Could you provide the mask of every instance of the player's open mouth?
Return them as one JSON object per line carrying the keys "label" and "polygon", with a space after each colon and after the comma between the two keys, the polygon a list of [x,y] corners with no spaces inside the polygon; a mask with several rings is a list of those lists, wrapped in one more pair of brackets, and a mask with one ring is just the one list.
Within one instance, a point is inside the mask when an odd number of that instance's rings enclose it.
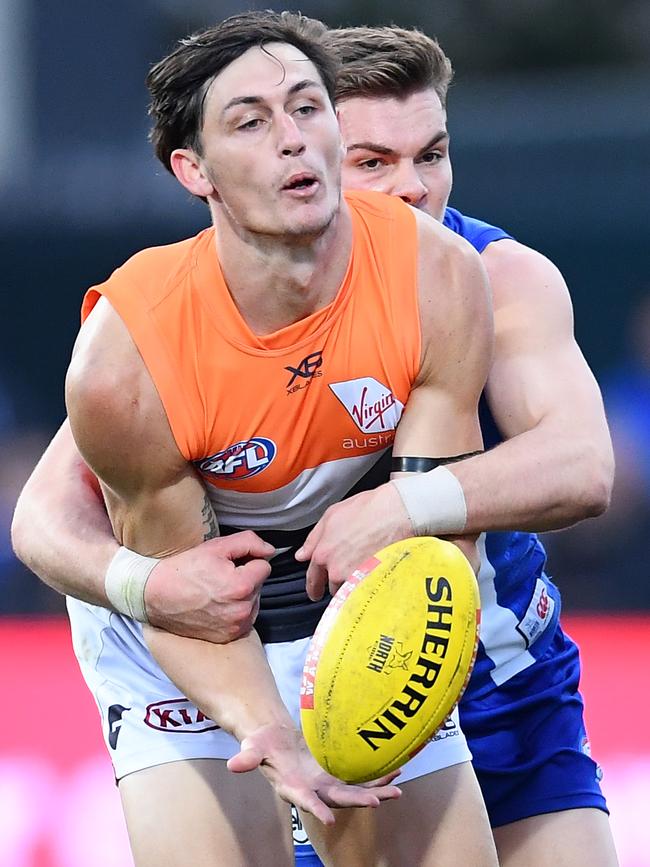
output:
{"label": "player's open mouth", "polygon": [[318,179],[313,175],[306,173],[300,173],[291,176],[283,186],[281,191],[294,193],[300,195],[308,195],[314,192],[319,185]]}

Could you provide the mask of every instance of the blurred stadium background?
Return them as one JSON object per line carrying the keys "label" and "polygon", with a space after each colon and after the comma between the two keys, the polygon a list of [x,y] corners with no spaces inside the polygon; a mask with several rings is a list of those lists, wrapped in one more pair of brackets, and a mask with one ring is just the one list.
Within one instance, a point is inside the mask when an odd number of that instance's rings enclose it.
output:
{"label": "blurred stadium background", "polygon": [[[561,267],[573,294],[578,339],[602,386],[616,445],[618,472],[613,505],[608,515],[547,538],[550,571],[562,588],[569,629],[581,643],[586,665],[584,688],[594,751],[602,765],[622,867],[650,865],[647,807],[650,802],[650,707],[647,693],[650,656],[650,78],[650,4],[645,0],[517,0],[470,0],[386,3],[375,0],[303,0],[299,8],[334,25],[389,22],[418,26],[439,38],[457,70],[448,105],[455,179],[451,205],[495,223],[550,256]],[[81,295],[137,249],[186,237],[205,225],[207,216],[153,160],[147,141],[145,71],[182,35],[246,7],[233,0],[66,1],[0,0],[0,255],[4,274],[0,297],[0,649],[4,705],[0,728],[0,867],[128,867],[130,863],[108,759],[102,752],[94,708],[79,679],[68,638],[61,599],[16,563],[8,543],[11,512],[21,486],[64,414],[62,382],[77,327]]]}

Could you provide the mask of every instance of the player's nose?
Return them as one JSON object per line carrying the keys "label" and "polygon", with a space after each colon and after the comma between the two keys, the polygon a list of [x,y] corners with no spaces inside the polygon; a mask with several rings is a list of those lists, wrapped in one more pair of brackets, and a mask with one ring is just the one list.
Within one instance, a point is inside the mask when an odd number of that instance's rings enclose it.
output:
{"label": "player's nose", "polygon": [[392,194],[398,196],[403,200],[409,204],[416,207],[422,207],[427,196],[428,191],[421,179],[414,164],[410,162],[406,162],[399,166],[398,171],[394,179],[394,187]]}
{"label": "player's nose", "polygon": [[302,133],[292,117],[287,114],[283,114],[278,120],[276,125],[277,133],[278,150],[284,156],[297,156],[304,152],[305,148],[305,143]]}

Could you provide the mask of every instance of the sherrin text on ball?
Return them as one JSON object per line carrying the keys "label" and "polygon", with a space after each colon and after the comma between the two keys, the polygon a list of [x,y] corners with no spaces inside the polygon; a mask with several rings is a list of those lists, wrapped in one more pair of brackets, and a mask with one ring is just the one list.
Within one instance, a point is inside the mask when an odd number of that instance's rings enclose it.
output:
{"label": "sherrin text on ball", "polygon": [[307,745],[321,765],[333,775],[352,783],[375,779],[399,767],[434,737],[458,702],[468,680],[476,654],[480,613],[478,586],[470,564],[456,545],[433,537],[417,537],[390,544],[359,567],[341,587],[326,610],[311,641],[301,684],[301,721]]}

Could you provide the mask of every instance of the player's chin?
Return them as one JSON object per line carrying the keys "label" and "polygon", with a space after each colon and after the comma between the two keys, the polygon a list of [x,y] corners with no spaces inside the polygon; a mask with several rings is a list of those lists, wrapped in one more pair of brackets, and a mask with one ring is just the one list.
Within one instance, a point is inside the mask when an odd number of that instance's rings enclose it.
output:
{"label": "player's chin", "polygon": [[309,239],[319,237],[324,234],[329,227],[333,219],[333,215],[328,213],[323,213],[322,210],[313,209],[315,213],[309,213],[301,214],[299,219],[288,220],[285,234],[299,238],[305,238]]}
{"label": "player's chin", "polygon": [[296,202],[287,202],[284,211],[284,222],[287,234],[292,234],[298,236],[317,236],[322,234],[331,224],[339,209],[338,201],[334,201],[330,196],[321,195],[311,200],[304,200]]}

